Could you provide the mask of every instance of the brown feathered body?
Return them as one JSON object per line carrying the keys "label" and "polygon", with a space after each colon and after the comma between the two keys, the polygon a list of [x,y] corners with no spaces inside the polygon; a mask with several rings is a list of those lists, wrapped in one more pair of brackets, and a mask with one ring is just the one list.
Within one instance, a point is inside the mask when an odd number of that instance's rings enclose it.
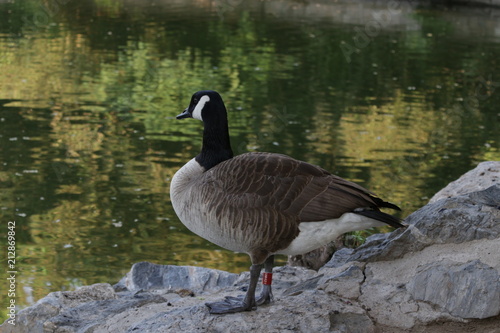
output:
{"label": "brown feathered body", "polygon": [[395,227],[401,226],[397,219],[379,211],[380,207],[398,208],[396,206],[380,199],[361,186],[334,175],[319,167],[281,154],[265,153],[247,153],[228,159],[206,171],[194,158],[177,172],[171,183],[171,199],[174,209],[181,220],[191,231],[220,246],[233,251],[249,253],[253,263],[262,263],[269,255],[278,253],[291,255],[305,253],[326,244],[346,232],[389,224]]}

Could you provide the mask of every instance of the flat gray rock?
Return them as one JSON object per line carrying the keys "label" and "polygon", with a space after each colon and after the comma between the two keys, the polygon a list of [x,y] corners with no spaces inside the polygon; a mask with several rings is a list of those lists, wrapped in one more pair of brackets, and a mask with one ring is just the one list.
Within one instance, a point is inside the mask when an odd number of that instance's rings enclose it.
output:
{"label": "flat gray rock", "polygon": [[153,290],[157,289],[176,290],[192,290],[198,293],[209,291],[216,291],[233,285],[238,278],[238,274],[228,273],[228,272],[201,267],[189,266],[161,265],[145,262],[140,262],[133,265],[130,272],[114,287],[118,290],[125,289],[133,292],[143,290]]}

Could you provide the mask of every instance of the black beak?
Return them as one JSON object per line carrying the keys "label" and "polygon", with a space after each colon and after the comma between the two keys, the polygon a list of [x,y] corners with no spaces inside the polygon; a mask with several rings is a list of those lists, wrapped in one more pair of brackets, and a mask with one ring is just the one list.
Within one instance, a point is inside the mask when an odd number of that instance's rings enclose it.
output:
{"label": "black beak", "polygon": [[176,116],[176,120],[177,119],[192,118],[192,116],[189,112],[187,108],[182,112],[182,113]]}

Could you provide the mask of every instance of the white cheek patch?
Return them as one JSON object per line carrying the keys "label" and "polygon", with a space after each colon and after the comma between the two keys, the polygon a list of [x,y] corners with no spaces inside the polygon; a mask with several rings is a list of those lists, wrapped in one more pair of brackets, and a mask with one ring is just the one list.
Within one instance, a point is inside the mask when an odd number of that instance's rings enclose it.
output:
{"label": "white cheek patch", "polygon": [[197,104],[194,109],[192,113],[192,117],[201,121],[203,121],[202,116],[202,111],[206,103],[210,101],[210,97],[207,95],[203,95],[205,96],[202,96]]}

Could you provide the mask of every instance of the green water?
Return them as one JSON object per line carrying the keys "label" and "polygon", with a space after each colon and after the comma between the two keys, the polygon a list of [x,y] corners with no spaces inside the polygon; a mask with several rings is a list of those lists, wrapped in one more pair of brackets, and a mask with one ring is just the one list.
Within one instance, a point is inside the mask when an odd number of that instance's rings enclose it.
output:
{"label": "green water", "polygon": [[[435,192],[483,160],[500,160],[499,142],[500,136],[500,9],[490,8],[426,8],[413,1],[400,3],[396,9],[383,2],[210,1],[185,1],[52,0],[44,1],[0,1],[0,240],[2,272],[8,270],[7,251],[8,221],[16,221],[16,304],[23,308],[51,292],[99,282],[116,283],[138,260],[163,264],[198,265],[241,273],[250,266],[248,256],[223,250],[190,233],[178,220],[169,202],[169,181],[178,168],[198,153],[201,143],[201,123],[193,120],[177,121],[173,118],[186,107],[193,92],[204,89],[219,90],[227,104],[234,152],[268,151],[286,154],[321,166],[341,176],[357,182],[403,208],[402,218],[424,205]],[[2,310],[9,303],[7,279],[0,279]]]}

